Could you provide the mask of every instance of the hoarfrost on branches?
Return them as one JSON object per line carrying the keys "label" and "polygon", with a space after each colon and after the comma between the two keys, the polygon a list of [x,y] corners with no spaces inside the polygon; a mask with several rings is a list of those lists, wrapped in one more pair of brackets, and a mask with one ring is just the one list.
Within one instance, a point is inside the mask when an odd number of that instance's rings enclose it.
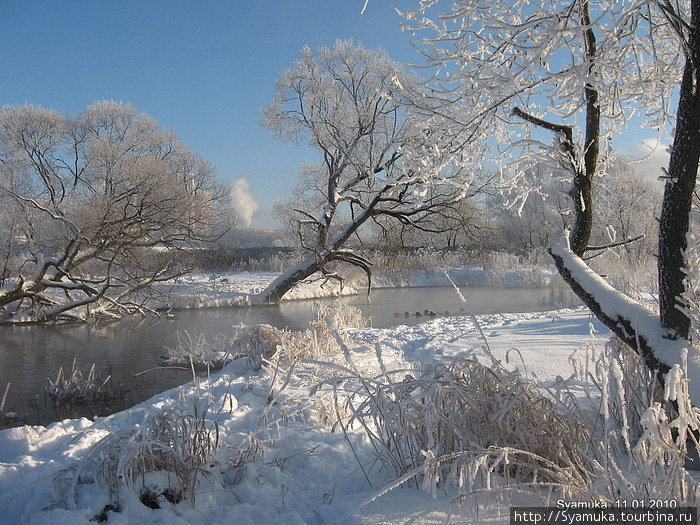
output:
{"label": "hoarfrost on branches", "polygon": [[[492,0],[484,2],[421,0],[416,8],[402,13],[434,75],[429,83],[434,93],[428,104],[420,94],[404,88],[403,95],[447,139],[453,151],[483,162],[498,159],[511,163],[514,170],[509,186],[523,196],[537,190],[524,175],[530,165],[549,166],[553,175],[564,173],[571,182],[570,195],[574,218],[567,241],[567,251],[555,246],[551,251],[560,272],[569,285],[609,328],[643,356],[648,365],[665,373],[678,360],[688,338],[690,323],[684,300],[688,219],[700,157],[700,91],[698,68],[700,61],[700,1],[614,2],[610,0],[536,3],[528,0]],[[578,280],[585,272],[571,272],[587,251],[621,245],[635,238],[599,247],[589,246],[594,223],[593,180],[605,173],[613,148],[613,135],[623,130],[634,115],[656,130],[675,126],[660,222],[658,264],[660,315],[645,325],[642,334],[634,323],[638,305],[620,312],[616,307],[632,301],[604,292],[596,279]],[[678,92],[677,112],[672,97]]]}
{"label": "hoarfrost on branches", "polygon": [[304,165],[292,200],[279,204],[280,214],[308,254],[307,259],[272,283],[260,296],[265,302],[276,302],[294,285],[320,272],[322,278],[342,281],[342,277],[329,266],[333,263],[351,264],[371,275],[371,262],[348,247],[347,241],[371,224],[384,229],[387,219],[428,231],[435,231],[436,223],[429,218],[451,216],[454,205],[469,194],[469,186],[460,169],[451,164],[441,148],[442,133],[407,115],[406,109],[397,96],[401,88],[419,92],[419,84],[381,50],[367,50],[349,41],[337,41],[332,48],[321,48],[317,54],[307,47],[293,67],[283,72],[277,82],[276,94],[263,113],[263,124],[285,140],[306,140],[321,156],[321,163]]}
{"label": "hoarfrost on branches", "polygon": [[8,229],[7,243],[3,247],[2,287],[0,291],[0,321],[82,320],[90,316],[115,317],[146,311],[145,295],[152,285],[189,271],[194,251],[215,242],[229,227],[225,189],[217,181],[210,165],[187,149],[170,130],[159,129],[155,121],[131,107],[113,100],[93,104],[74,117],[66,117],[55,111],[31,105],[3,107],[0,113],[0,223]]}

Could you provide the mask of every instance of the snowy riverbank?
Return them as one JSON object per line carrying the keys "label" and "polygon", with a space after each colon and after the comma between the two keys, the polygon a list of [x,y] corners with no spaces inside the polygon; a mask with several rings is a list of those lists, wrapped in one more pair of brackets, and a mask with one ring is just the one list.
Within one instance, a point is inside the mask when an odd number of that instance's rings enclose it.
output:
{"label": "snowy riverbank", "polygon": [[[280,393],[281,379],[271,370],[251,370],[242,359],[232,363],[199,386],[221,410],[211,416],[217,421],[220,443],[212,462],[211,475],[200,479],[195,508],[185,501],[175,504],[162,500],[158,510],[143,505],[135,495],[125,498],[120,512],[106,512],[110,523],[348,523],[405,523],[415,518],[421,523],[460,523],[473,521],[473,504],[460,507],[445,493],[438,492],[436,499],[414,488],[396,488],[364,505],[393,481],[377,468],[370,468],[365,478],[354,456],[368,462],[372,451],[358,430],[347,430],[354,447],[350,447],[338,428],[332,433],[303,373],[294,374]],[[478,316],[479,330],[471,317],[440,318],[412,327],[400,326],[390,329],[362,329],[351,331],[352,352],[338,363],[349,357],[356,368],[366,370],[409,368],[414,364],[446,363],[457,357],[475,357],[487,363],[481,329],[493,354],[509,366],[523,367],[531,379],[547,385],[572,375],[571,355],[578,351],[574,361],[583,362],[590,358],[591,345],[600,350],[608,336],[584,308],[545,313]],[[52,477],[62,469],[71,468],[99,439],[135,428],[142,428],[147,414],[192,405],[195,388],[191,385],[165,392],[126,411],[92,421],[86,419],[62,421],[45,427],[20,427],[0,432],[0,514],[7,523],[49,523],[53,525],[86,523],[105,509],[109,496],[90,483],[74,486],[74,508],[56,507]],[[508,523],[508,501],[494,501],[479,510],[482,521]],[[250,450],[251,437],[261,441],[259,454],[253,454],[241,468],[235,468],[235,459],[241,450]],[[382,364],[377,363],[377,347],[381,348]],[[164,482],[155,476],[151,483]]]}
{"label": "snowy riverbank", "polygon": [[[250,296],[261,292],[281,273],[267,272],[226,272],[224,273],[194,273],[183,276],[172,282],[165,283],[159,286],[160,290],[169,294],[168,299],[154,306],[164,309],[176,309],[227,306],[246,304],[250,303]],[[446,270],[451,280],[459,286],[468,286],[527,287],[540,287],[547,286],[555,276],[556,272],[553,267],[533,267],[501,271],[489,270],[482,268],[473,267],[444,270],[439,268],[423,270],[380,270],[373,277],[373,288],[421,287],[434,286],[452,286],[445,274]],[[299,285],[284,296],[283,301],[358,294],[365,292],[366,281],[362,278],[346,285],[341,289],[337,283],[331,282],[323,285],[319,282]]]}

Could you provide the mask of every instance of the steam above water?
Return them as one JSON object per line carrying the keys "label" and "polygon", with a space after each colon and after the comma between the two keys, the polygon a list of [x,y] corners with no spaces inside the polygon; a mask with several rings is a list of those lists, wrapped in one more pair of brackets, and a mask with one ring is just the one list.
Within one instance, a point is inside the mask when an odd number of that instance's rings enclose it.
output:
{"label": "steam above water", "polygon": [[241,177],[233,181],[231,187],[233,205],[236,213],[246,227],[250,227],[252,223],[253,215],[260,209],[260,205],[255,200],[250,191],[250,182],[245,178]]}

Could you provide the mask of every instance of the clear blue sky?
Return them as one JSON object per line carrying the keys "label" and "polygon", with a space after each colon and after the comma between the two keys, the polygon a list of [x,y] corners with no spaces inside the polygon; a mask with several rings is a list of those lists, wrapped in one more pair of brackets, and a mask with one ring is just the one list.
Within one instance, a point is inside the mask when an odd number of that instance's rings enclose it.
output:
{"label": "clear blue sky", "polygon": [[222,177],[232,180],[243,176],[250,181],[252,194],[262,207],[253,225],[266,226],[273,224],[264,218],[273,200],[286,195],[295,183],[301,158],[312,159],[312,154],[280,141],[259,126],[259,110],[271,97],[278,74],[296,60],[302,47],[329,45],[339,38],[352,38],[368,47],[384,47],[396,60],[414,62],[419,60],[409,43],[409,35],[399,29],[400,19],[391,6],[409,7],[418,3],[411,0],[372,0],[362,16],[363,0],[16,0],[0,0],[0,62],[4,66],[0,81],[0,105],[30,102],[71,114],[100,99],[119,99],[154,117],[161,125],[175,129],[188,146],[214,164]]}

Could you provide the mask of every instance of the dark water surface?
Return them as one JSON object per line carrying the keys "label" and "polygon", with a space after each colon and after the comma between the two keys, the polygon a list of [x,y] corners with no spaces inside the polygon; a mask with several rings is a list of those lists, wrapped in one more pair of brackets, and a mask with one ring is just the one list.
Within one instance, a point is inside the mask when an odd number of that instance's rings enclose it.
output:
{"label": "dark water surface", "polygon": [[[0,327],[0,398],[7,383],[11,383],[4,411],[16,411],[21,419],[13,423],[44,424],[66,417],[105,415],[138,403],[164,390],[191,380],[191,372],[173,370],[156,370],[134,377],[138,372],[160,366],[160,357],[166,348],[177,346],[177,333],[186,331],[194,337],[203,333],[209,341],[217,334],[231,334],[235,325],[270,324],[279,328],[304,329],[313,316],[313,300],[283,302],[279,307],[259,306],[183,310],[175,312],[175,319],[131,319],[115,323],[48,326]],[[371,303],[362,295],[320,300],[324,303],[340,302],[357,306],[371,320],[372,326],[379,328],[424,322],[428,317],[410,315],[430,309],[443,315],[457,315],[464,306],[452,288],[442,287],[380,289],[373,291]],[[128,392],[120,403],[107,406],[78,407],[58,414],[45,399],[44,390],[47,378],[55,378],[60,367],[70,370],[74,358],[78,369],[86,373],[94,363],[98,372],[112,375],[112,381],[122,383]],[[568,305],[549,288],[511,289],[487,287],[463,287],[462,292],[468,301],[466,309],[476,314],[546,311]]]}

